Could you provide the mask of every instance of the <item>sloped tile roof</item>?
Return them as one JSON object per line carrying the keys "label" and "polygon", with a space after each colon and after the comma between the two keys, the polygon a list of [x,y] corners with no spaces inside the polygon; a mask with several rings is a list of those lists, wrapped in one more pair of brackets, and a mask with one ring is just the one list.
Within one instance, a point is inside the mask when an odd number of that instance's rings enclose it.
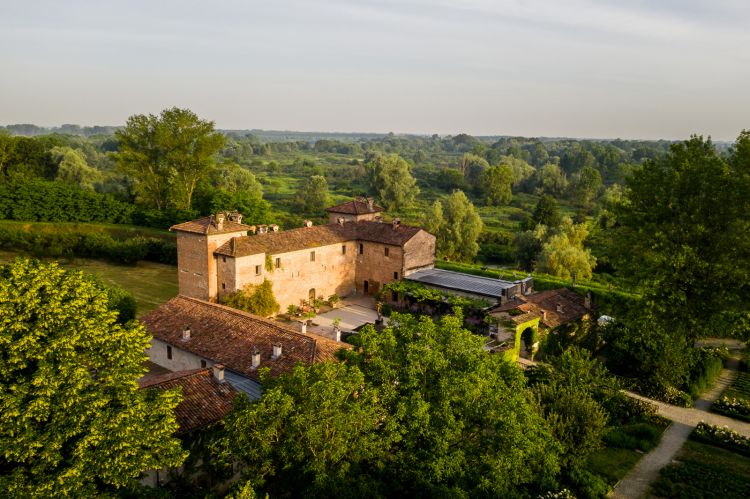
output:
{"label": "sloped tile roof", "polygon": [[182,400],[175,409],[175,414],[179,427],[178,433],[184,434],[220,420],[231,410],[233,398],[239,393],[227,382],[221,383],[214,378],[211,368],[176,372],[153,377],[139,381],[140,388],[161,389],[165,390],[177,387],[182,389]]}
{"label": "sloped tile roof", "polygon": [[214,216],[208,216],[199,219],[186,222],[170,227],[170,231],[179,231],[207,235],[220,234],[253,230],[253,226],[243,224],[234,222],[227,219],[224,221],[221,229],[219,229],[215,221]]}
{"label": "sloped tile roof", "polygon": [[591,311],[585,307],[585,298],[577,293],[566,288],[543,291],[528,295],[518,296],[495,309],[490,313],[495,314],[516,309],[525,313],[514,317],[514,319],[526,316],[533,319],[533,314],[539,315],[543,324],[551,329],[580,319]]}
{"label": "sloped tile roof", "polygon": [[423,229],[407,225],[387,223],[372,221],[360,221],[341,224],[332,224],[298,228],[277,232],[249,236],[235,237],[218,248],[214,253],[226,256],[239,257],[263,253],[271,255],[306,249],[313,249],[317,247],[349,241],[357,240],[374,242],[396,246],[402,246]]}
{"label": "sloped tile roof", "polygon": [[[290,371],[297,364],[309,365],[314,362],[333,358],[333,352],[341,348],[350,348],[349,344],[333,342],[321,337],[301,334],[272,321],[225,306],[179,295],[141,318],[147,329],[154,337],[174,347],[224,365],[228,369],[251,379],[259,380],[258,369],[252,369],[251,358],[253,351],[257,349],[261,356],[260,368],[268,367],[274,376]],[[283,354],[277,359],[272,359],[273,345],[281,345]],[[185,326],[191,329],[190,339],[182,340],[182,332]]]}
{"label": "sloped tile roof", "polygon": [[383,211],[382,207],[373,204],[372,209],[366,200],[362,199],[358,199],[327,208],[326,211],[330,213],[336,213],[354,215],[364,214],[379,213]]}

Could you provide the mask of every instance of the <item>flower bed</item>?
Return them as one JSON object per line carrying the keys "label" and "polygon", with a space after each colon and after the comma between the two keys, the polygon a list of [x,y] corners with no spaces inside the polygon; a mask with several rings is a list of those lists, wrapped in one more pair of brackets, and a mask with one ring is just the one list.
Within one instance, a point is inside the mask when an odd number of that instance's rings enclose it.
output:
{"label": "flower bed", "polygon": [[713,404],[712,409],[715,412],[723,414],[728,416],[734,418],[750,422],[750,400],[732,397],[723,396]]}
{"label": "flower bed", "polygon": [[750,457],[750,438],[745,437],[731,430],[727,427],[721,427],[700,422],[691,435],[693,439],[721,447],[744,455]]}

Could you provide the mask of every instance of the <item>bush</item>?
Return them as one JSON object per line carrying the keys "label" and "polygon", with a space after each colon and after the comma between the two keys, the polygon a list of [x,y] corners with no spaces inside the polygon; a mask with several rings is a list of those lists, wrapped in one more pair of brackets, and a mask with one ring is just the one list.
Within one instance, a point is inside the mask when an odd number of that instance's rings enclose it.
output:
{"label": "bush", "polygon": [[691,438],[736,452],[743,455],[750,457],[750,438],[742,436],[738,433],[731,430],[727,427],[721,427],[700,422],[691,435]]}
{"label": "bush", "polygon": [[630,397],[621,392],[618,392],[602,401],[602,405],[608,413],[610,423],[617,424],[624,424],[633,421],[651,420],[656,414],[656,407],[651,403]]}
{"label": "bush", "polygon": [[109,309],[118,311],[118,322],[124,324],[136,318],[137,304],[133,294],[118,287],[110,286],[106,287],[109,300]]}
{"label": "bush", "polygon": [[607,446],[632,450],[640,450],[646,452],[654,448],[658,442],[662,433],[662,429],[650,423],[636,423],[613,428],[604,435],[603,440]]}
{"label": "bush", "polygon": [[610,491],[610,487],[603,478],[584,469],[574,469],[570,475],[570,481],[576,493],[576,497],[583,499],[597,499],[607,497]]}
{"label": "bush", "polygon": [[221,300],[223,304],[238,309],[263,317],[269,317],[279,312],[280,307],[273,294],[272,285],[271,281],[264,279],[263,283],[257,286],[248,286],[244,289],[227,295]]}
{"label": "bush", "polygon": [[701,393],[712,386],[719,375],[723,367],[721,352],[716,349],[701,349],[697,351],[697,356],[691,369],[689,375],[689,380],[683,390],[688,392],[693,399],[697,399]]}

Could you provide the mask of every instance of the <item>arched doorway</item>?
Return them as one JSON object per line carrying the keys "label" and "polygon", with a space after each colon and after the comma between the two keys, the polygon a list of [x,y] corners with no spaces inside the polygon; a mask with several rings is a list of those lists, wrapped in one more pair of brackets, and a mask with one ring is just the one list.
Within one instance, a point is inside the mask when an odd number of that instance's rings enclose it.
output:
{"label": "arched doorway", "polygon": [[313,288],[311,288],[308,293],[310,303],[312,303],[316,298],[316,290]]}
{"label": "arched doorway", "polygon": [[520,356],[528,358],[533,360],[535,354],[538,348],[537,336],[537,331],[535,327],[529,325],[521,334],[522,346],[524,347],[526,354]]}

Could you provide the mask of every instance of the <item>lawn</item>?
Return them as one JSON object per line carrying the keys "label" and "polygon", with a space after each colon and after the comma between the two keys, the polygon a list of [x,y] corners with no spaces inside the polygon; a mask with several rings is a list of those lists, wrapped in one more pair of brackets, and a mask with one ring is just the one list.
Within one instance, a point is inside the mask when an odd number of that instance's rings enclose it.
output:
{"label": "lawn", "polygon": [[[81,270],[96,276],[105,284],[116,285],[132,293],[137,303],[139,316],[153,309],[178,294],[177,269],[173,266],[142,261],[133,266],[118,265],[99,260],[77,258],[70,260],[60,260],[59,262],[64,268]],[[0,263],[6,263],[18,256],[17,252],[0,251]]]}
{"label": "lawn", "polygon": [[744,499],[750,496],[750,458],[709,444],[688,440],[676,457],[676,462],[664,468],[659,479],[652,486],[652,492],[654,497],[697,499],[707,498]]}

